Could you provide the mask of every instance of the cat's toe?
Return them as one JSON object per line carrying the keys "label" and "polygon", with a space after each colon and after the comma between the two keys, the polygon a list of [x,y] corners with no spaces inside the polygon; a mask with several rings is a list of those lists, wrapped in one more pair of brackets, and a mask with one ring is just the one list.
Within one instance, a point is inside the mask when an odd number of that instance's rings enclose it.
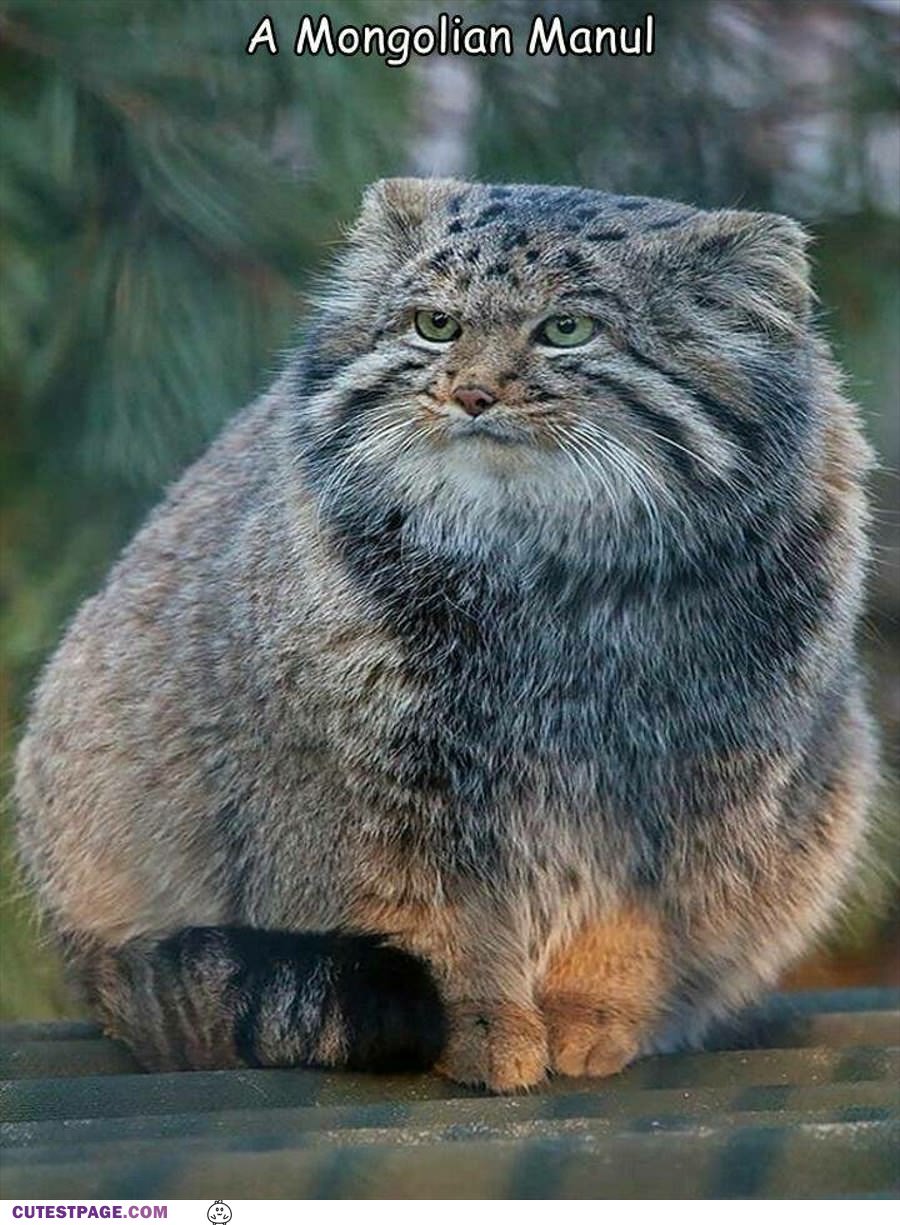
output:
{"label": "cat's toe", "polygon": [[636,1036],[630,1026],[606,1018],[600,1008],[548,1007],[545,1011],[548,1024],[550,1067],[557,1074],[573,1077],[606,1077],[618,1073],[636,1057],[639,1047]]}
{"label": "cat's toe", "polygon": [[465,1004],[450,1006],[450,1036],[436,1070],[457,1082],[487,1088],[495,1092],[508,1092],[533,1087],[545,1078],[549,1062],[546,1028],[539,1012],[513,1004]]}

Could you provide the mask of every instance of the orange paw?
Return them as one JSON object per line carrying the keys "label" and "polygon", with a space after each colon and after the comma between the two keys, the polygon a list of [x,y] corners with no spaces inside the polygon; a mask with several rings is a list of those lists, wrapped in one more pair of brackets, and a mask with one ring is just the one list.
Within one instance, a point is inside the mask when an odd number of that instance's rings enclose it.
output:
{"label": "orange paw", "polygon": [[635,1058],[639,1050],[636,1027],[617,1017],[611,1017],[602,1007],[550,998],[545,1002],[544,1013],[547,1025],[551,1068],[554,1072],[571,1077],[606,1077],[618,1073]]}
{"label": "orange paw", "polygon": [[450,1037],[436,1069],[445,1076],[461,1083],[486,1087],[495,1092],[506,1092],[532,1087],[544,1079],[548,1065],[547,1033],[543,1020],[536,1010],[509,1003],[481,1004],[470,1000],[449,1006]]}

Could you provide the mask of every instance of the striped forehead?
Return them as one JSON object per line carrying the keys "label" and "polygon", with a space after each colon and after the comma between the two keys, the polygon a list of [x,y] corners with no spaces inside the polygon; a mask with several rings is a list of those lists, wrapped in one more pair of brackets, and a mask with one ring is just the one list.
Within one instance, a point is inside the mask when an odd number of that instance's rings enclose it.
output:
{"label": "striped forehead", "polygon": [[673,201],[648,197],[623,196],[585,189],[511,186],[507,187],[475,187],[451,197],[436,223],[449,240],[460,241],[469,236],[479,234],[490,239],[511,241],[514,234],[524,233],[527,237],[544,236],[558,242],[574,236],[588,242],[617,242],[646,233],[676,227],[695,214],[696,210]]}
{"label": "striped forehead", "polygon": [[512,306],[522,315],[541,309],[550,299],[596,278],[605,269],[611,271],[627,254],[628,243],[641,235],[678,228],[697,211],[670,201],[639,197],[626,197],[579,189],[496,187],[474,188],[451,197],[445,208],[428,220],[425,245],[403,271],[401,286],[411,297],[448,306],[463,300],[483,311],[508,313]]}

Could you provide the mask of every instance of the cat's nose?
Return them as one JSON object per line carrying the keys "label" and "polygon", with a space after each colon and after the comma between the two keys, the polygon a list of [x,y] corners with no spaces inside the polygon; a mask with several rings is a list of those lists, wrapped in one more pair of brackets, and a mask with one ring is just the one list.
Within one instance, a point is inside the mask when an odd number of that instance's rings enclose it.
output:
{"label": "cat's nose", "polygon": [[477,417],[493,405],[496,401],[496,396],[486,388],[478,386],[468,386],[455,389],[452,396],[470,417]]}

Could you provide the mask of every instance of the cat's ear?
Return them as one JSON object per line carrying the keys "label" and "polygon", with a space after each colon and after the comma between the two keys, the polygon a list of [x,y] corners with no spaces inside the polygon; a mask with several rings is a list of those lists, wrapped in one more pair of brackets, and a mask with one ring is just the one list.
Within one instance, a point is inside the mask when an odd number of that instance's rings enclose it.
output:
{"label": "cat's ear", "polygon": [[375,241],[402,242],[413,239],[427,217],[444,208],[451,197],[465,188],[465,183],[454,179],[392,178],[377,181],[368,188],[364,195],[360,215],[350,233],[350,240],[362,243]]}
{"label": "cat's ear", "polygon": [[719,310],[760,331],[797,336],[806,328],[814,296],[810,284],[806,248],[810,239],[801,226],[790,218],[776,214],[735,211],[702,212],[683,225],[666,231],[656,255],[664,259],[669,273],[693,299],[700,310]]}

